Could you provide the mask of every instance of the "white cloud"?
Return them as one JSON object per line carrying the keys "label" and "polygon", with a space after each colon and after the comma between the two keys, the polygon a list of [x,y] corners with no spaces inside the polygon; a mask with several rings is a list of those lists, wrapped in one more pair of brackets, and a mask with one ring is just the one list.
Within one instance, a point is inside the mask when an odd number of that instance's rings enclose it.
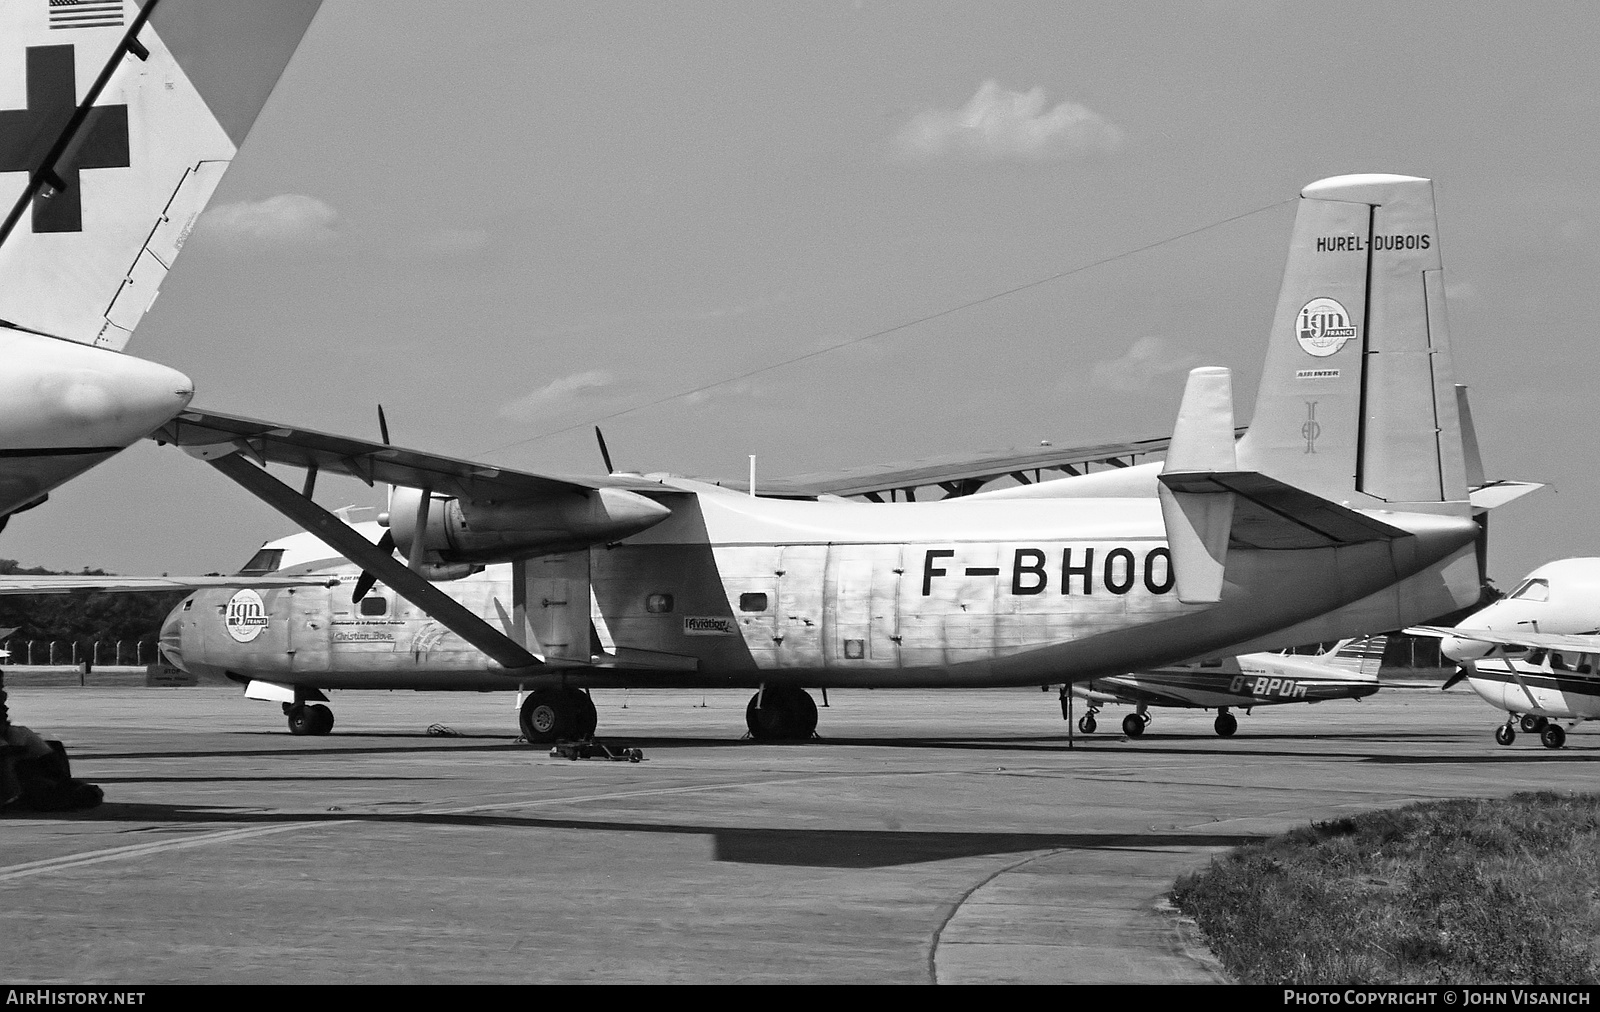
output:
{"label": "white cloud", "polygon": [[1123,145],[1124,131],[1087,107],[1064,101],[1046,110],[1047,98],[1042,87],[1025,93],[1008,91],[992,80],[984,82],[966,105],[956,110],[930,109],[917,114],[896,136],[900,150],[913,157],[928,159],[949,155],[985,160],[1040,161],[1081,157],[1100,152],[1115,152]]}
{"label": "white cloud", "polygon": [[333,226],[337,216],[333,208],[317,198],[296,194],[283,194],[255,201],[242,201],[219,205],[205,212],[200,219],[200,226],[212,234],[237,243],[276,246],[328,242],[336,236]]}
{"label": "white cloud", "polygon": [[1171,341],[1159,337],[1147,336],[1139,339],[1119,358],[1097,362],[1092,368],[1091,377],[1095,386],[1118,391],[1135,391],[1145,387],[1154,379],[1167,373],[1187,371],[1200,363],[1195,355],[1180,353]]}
{"label": "white cloud", "polygon": [[615,384],[615,377],[606,370],[590,370],[557,379],[526,395],[503,404],[498,412],[501,417],[522,421],[531,420],[556,407],[581,398],[590,393]]}

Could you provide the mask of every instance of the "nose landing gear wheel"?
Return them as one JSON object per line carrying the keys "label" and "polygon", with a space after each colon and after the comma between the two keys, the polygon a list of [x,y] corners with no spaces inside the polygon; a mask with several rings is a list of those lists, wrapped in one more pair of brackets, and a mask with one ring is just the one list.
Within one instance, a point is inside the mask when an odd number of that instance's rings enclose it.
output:
{"label": "nose landing gear wheel", "polygon": [[1495,741],[1502,746],[1509,746],[1514,742],[1516,735],[1516,731],[1510,723],[1496,727],[1494,734]]}
{"label": "nose landing gear wheel", "polygon": [[1092,714],[1087,714],[1078,720],[1077,725],[1079,732],[1086,734],[1093,734],[1097,728],[1097,722]]}
{"label": "nose landing gear wheel", "polygon": [[1546,748],[1557,749],[1563,747],[1565,739],[1565,731],[1559,724],[1548,724],[1540,733],[1540,741]]}
{"label": "nose landing gear wheel", "polygon": [[1214,723],[1214,728],[1217,735],[1224,737],[1232,736],[1237,728],[1237,719],[1230,713],[1219,713]]}
{"label": "nose landing gear wheel", "polygon": [[1148,720],[1136,713],[1130,713],[1123,718],[1122,728],[1125,735],[1132,738],[1141,737],[1145,730]]}

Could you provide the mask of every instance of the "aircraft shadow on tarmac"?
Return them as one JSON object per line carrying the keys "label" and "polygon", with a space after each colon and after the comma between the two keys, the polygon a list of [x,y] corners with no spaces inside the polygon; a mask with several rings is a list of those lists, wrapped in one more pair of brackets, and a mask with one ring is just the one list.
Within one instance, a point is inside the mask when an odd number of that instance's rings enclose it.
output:
{"label": "aircraft shadow on tarmac", "polygon": [[95,822],[218,824],[237,827],[266,824],[338,825],[356,823],[495,829],[640,833],[712,837],[716,862],[851,869],[897,866],[952,859],[1043,851],[1162,850],[1183,847],[1234,847],[1266,838],[1262,834],[1174,833],[1062,833],[952,832],[893,830],[756,828],[515,816],[501,814],[241,812],[237,810],[138,803],[108,803],[95,810],[77,814],[53,813],[48,818]]}

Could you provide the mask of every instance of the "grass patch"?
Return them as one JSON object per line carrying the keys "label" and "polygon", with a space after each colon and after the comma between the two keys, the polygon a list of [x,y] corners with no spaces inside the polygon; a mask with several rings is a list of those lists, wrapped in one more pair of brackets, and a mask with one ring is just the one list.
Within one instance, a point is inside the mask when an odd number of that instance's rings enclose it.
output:
{"label": "grass patch", "polygon": [[1537,792],[1500,799],[1433,802],[1311,825],[1217,858],[1209,869],[1179,878],[1172,895],[1176,905],[1195,920],[1228,973],[1240,983],[1600,984],[1600,796]]}

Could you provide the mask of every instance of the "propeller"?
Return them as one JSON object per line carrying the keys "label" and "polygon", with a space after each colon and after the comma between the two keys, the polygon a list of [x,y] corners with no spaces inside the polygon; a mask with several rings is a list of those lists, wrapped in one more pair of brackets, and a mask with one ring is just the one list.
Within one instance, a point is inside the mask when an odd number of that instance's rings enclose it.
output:
{"label": "propeller", "polygon": [[[359,603],[377,582],[377,577],[369,571],[364,570],[353,587],[352,603]],[[391,444],[385,412],[380,402],[377,409],[381,440],[386,446]],[[377,545],[379,551],[392,555],[396,546],[392,530],[386,530]],[[393,487],[391,484],[388,491],[390,505],[392,507]]]}
{"label": "propeller", "polygon": [[1470,662],[1459,665],[1455,673],[1448,679],[1444,683],[1441,687],[1441,691],[1447,690],[1457,684],[1472,673],[1471,669],[1472,665]]}
{"label": "propeller", "polygon": [[607,474],[614,474],[615,470],[612,463],[612,460],[602,433],[598,425],[595,425],[595,433],[606,470]]}

